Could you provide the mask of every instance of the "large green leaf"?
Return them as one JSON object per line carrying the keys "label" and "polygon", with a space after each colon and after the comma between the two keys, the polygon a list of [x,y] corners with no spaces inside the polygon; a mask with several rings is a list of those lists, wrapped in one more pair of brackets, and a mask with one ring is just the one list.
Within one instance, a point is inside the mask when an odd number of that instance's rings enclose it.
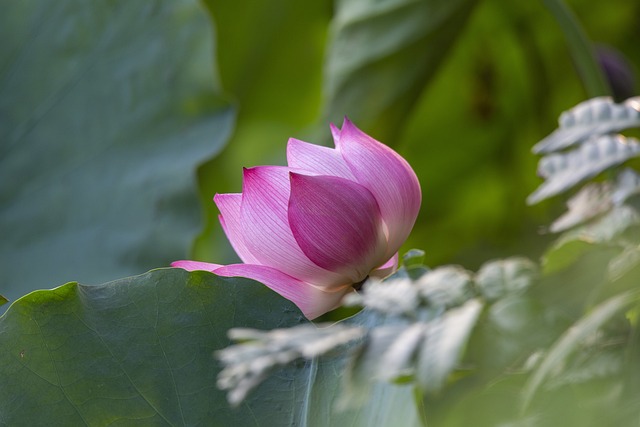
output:
{"label": "large green leaf", "polygon": [[292,326],[304,319],[296,307],[265,287],[249,280],[221,278],[205,272],[188,273],[177,269],[160,269],[138,276],[96,286],[87,286],[70,283],[49,291],[36,291],[16,301],[0,319],[0,378],[0,423],[7,425],[195,425],[243,426],[247,425],[288,426],[293,415],[291,408],[305,405],[306,378],[297,374],[294,368],[283,370],[262,385],[238,411],[230,409],[223,392],[216,388],[216,376],[219,369],[212,352],[228,345],[226,331],[231,327],[251,327],[261,329]]}
{"label": "large green leaf", "polygon": [[185,256],[200,223],[195,181],[195,167],[222,148],[233,124],[233,112],[219,97],[213,66],[213,32],[207,15],[197,1],[158,0],[151,2],[66,0],[57,2],[29,0],[2,2],[0,21],[0,150],[0,291],[12,299],[32,289],[74,280],[93,284],[148,270]]}

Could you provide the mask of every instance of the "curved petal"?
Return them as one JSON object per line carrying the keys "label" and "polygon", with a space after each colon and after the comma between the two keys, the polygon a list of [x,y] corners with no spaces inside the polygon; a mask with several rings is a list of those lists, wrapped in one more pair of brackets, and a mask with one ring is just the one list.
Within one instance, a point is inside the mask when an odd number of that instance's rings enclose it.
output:
{"label": "curved petal", "polygon": [[382,265],[371,272],[370,276],[382,279],[392,274],[397,270],[399,262],[399,255],[397,251],[389,260]]}
{"label": "curved petal", "polygon": [[336,126],[332,123],[330,123],[330,127],[333,139],[334,139],[334,144],[337,148],[338,141],[340,137],[341,130]]}
{"label": "curved petal", "polygon": [[288,216],[293,235],[304,253],[316,264],[328,270],[347,275],[353,283],[360,282],[378,265],[385,260],[387,244],[379,207],[372,193],[361,185],[343,178],[331,176],[308,176],[290,172],[291,192],[289,203]]}
{"label": "curved petal", "polygon": [[287,146],[287,160],[290,167],[312,172],[321,175],[339,176],[353,181],[355,178],[340,153],[334,149],[308,143],[290,137]]}
{"label": "curved petal", "polygon": [[244,241],[248,249],[262,265],[273,267],[288,275],[309,283],[323,287],[341,286],[349,281],[347,277],[324,269],[311,261],[303,252],[296,241],[290,228],[287,213],[290,190],[289,177],[289,167],[264,166],[246,169],[244,173],[241,213]]}
{"label": "curved petal", "polygon": [[170,263],[172,267],[181,268],[188,271],[195,271],[199,270],[212,272],[218,268],[222,267],[222,265],[188,260],[181,260]]}
{"label": "curved petal", "polygon": [[267,266],[246,264],[234,264],[232,265],[224,266],[214,271],[214,274],[227,277],[246,277],[261,282],[285,298],[293,302],[303,313],[309,319],[313,319],[337,307],[344,295],[352,290],[351,286],[346,286],[333,292],[327,292],[287,275],[276,269]]}
{"label": "curved petal", "polygon": [[345,118],[344,124],[336,141],[336,148],[342,155],[355,177],[357,182],[369,189],[375,197],[380,207],[382,217],[388,228],[389,236],[389,246],[387,255],[390,256],[397,251],[408,236],[416,220],[421,205],[421,190],[417,177],[405,159],[391,149],[367,135]]}
{"label": "curved petal", "polygon": [[241,208],[242,194],[216,194],[213,200],[220,211],[219,220],[227,237],[235,251],[243,262],[253,264],[261,264],[250,251],[246,245],[243,234],[243,229],[241,219]]}

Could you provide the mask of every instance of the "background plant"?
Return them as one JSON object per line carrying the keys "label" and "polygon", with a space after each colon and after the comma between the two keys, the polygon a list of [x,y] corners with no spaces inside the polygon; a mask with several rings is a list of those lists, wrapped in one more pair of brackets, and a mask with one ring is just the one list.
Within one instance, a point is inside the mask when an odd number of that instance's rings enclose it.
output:
{"label": "background plant", "polygon": [[[208,224],[192,248],[191,258],[232,262],[234,256],[216,228],[212,194],[239,190],[242,166],[278,163],[288,136],[327,141],[326,122],[348,114],[361,128],[400,151],[417,170],[425,196],[424,211],[406,247],[424,247],[426,264],[460,263],[475,273],[454,269],[468,279],[458,302],[439,311],[436,320],[472,299],[483,309],[467,323],[475,325],[458,347],[461,362],[431,371],[423,366],[421,405],[430,422],[449,426],[470,421],[540,423],[552,420],[599,425],[600,417],[631,420],[635,415],[636,260],[637,248],[634,174],[587,162],[584,178],[603,172],[572,204],[569,215],[553,223],[562,208],[559,197],[530,208],[523,202],[539,183],[530,147],[551,129],[558,113],[597,93],[571,71],[577,45],[565,42],[568,27],[551,14],[552,2],[509,5],[492,1],[390,1],[381,6],[368,1],[312,2],[150,2],[143,6],[120,2],[83,3],[70,0],[51,6],[39,1],[5,2],[0,24],[4,42],[0,51],[0,217],[1,293],[12,300],[28,292],[74,280],[94,284],[145,271],[185,257],[200,226],[198,197]],[[238,410],[231,410],[215,384],[219,368],[211,354],[227,346],[230,327],[283,328],[303,322],[298,310],[254,283],[203,274],[160,270],[97,286],[68,284],[51,291],[37,291],[16,302],[0,320],[4,385],[0,390],[0,420],[5,423],[120,421],[179,424],[209,422],[249,424],[258,419],[268,425],[322,422],[344,393],[336,374],[347,360],[340,352],[284,368],[253,391]],[[624,1],[602,4],[576,0],[570,4],[591,39],[619,48],[632,64],[637,64],[636,3]],[[418,421],[410,386],[389,389],[382,380],[362,406],[348,405],[338,417],[351,424],[408,417]],[[535,260],[543,252],[540,278],[518,288],[516,279],[487,292],[479,283],[482,272],[514,261],[484,264],[489,259],[524,254]],[[610,127],[582,130],[607,142],[632,124],[603,120]],[[375,329],[366,311],[346,323]],[[626,107],[601,100],[588,108],[605,111]],[[593,143],[579,138],[563,157]],[[566,411],[585,401],[593,411]],[[566,234],[538,233],[540,226]],[[606,160],[602,154],[579,159]],[[620,161],[632,158],[633,148]]]}

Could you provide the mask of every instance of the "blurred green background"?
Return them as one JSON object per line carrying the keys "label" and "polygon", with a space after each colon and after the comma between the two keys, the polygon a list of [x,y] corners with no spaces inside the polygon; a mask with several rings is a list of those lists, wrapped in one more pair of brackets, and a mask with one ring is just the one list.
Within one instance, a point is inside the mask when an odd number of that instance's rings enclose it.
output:
{"label": "blurred green background", "polygon": [[[218,64],[224,88],[235,99],[239,110],[235,134],[221,155],[199,168],[202,199],[207,203],[215,192],[240,192],[242,165],[283,164],[286,141],[291,136],[329,145],[328,119],[339,123],[345,114],[364,130],[399,151],[413,166],[422,184],[424,201],[418,222],[404,249],[416,247],[426,250],[426,263],[431,266],[454,262],[474,269],[486,259],[520,253],[536,256],[551,237],[540,232],[563,209],[557,201],[533,207],[526,206],[525,198],[540,183],[535,173],[537,158],[530,153],[531,146],[555,128],[559,113],[588,97],[572,61],[562,30],[542,2],[511,3],[491,0],[483,1],[372,2],[362,1],[312,2],[246,2],[240,13],[238,4],[212,0],[206,3],[215,21],[219,38]],[[637,76],[640,54],[638,50],[640,5],[625,0],[604,4],[585,0],[568,2],[591,40],[618,50],[628,61],[631,73]],[[233,261],[232,251],[223,242],[212,203],[207,204],[207,228],[195,245],[194,256],[200,260]]]}
{"label": "blurred green background", "polygon": [[[145,272],[182,257],[225,264],[237,260],[218,224],[213,194],[241,191],[242,166],[285,163],[285,146],[289,137],[330,145],[329,121],[340,124],[345,114],[362,129],[407,157],[421,181],[424,203],[413,233],[403,248],[424,248],[427,266],[458,262],[475,271],[487,259],[522,254],[536,259],[555,237],[544,230],[564,209],[561,197],[530,207],[524,200],[540,183],[531,146],[556,128],[558,114],[593,95],[572,59],[576,44],[567,43],[563,29],[548,8],[555,1],[440,0],[236,1],[156,0],[145,2],[114,0],[0,1],[0,223],[0,294],[13,300],[35,289],[50,288],[75,279],[89,285]],[[637,288],[637,271],[612,286],[603,278],[612,255],[608,245],[581,241],[551,249],[550,254],[567,262],[527,295],[517,295],[486,308],[461,368],[443,393],[423,399],[435,422],[466,426],[478,421],[479,413],[490,426],[510,417],[526,378],[521,367],[537,354],[539,358],[560,335],[613,292]],[[580,351],[574,380],[560,377],[557,388],[540,396],[541,415],[569,416],[574,425],[603,425],[588,412],[566,411],[565,404],[608,406],[626,392],[630,417],[637,406],[637,311],[608,327],[614,340],[593,351]],[[573,0],[566,3],[614,76],[611,86],[620,100],[638,94],[640,2]],[[607,359],[620,357],[619,347],[628,342],[624,364]],[[464,363],[475,363],[476,375],[465,377]],[[582,387],[573,387],[587,373],[596,379]],[[528,425],[544,425],[544,419],[532,419]]]}
{"label": "blurred green background", "polygon": [[[215,193],[240,192],[242,166],[283,164],[288,137],[330,145],[329,121],[340,124],[345,114],[363,130],[399,151],[413,165],[423,187],[424,203],[414,231],[404,248],[424,248],[428,266],[459,262],[472,269],[489,258],[518,254],[537,256],[552,237],[541,232],[563,208],[557,200],[528,208],[524,198],[539,184],[530,147],[555,128],[558,114],[588,97],[559,25],[542,1],[513,3],[494,0],[444,0],[236,1],[154,1],[135,6],[123,1],[88,3],[66,0],[54,6],[35,0],[16,3],[8,0],[1,20],[0,77],[0,292],[12,300],[33,289],[52,287],[73,279],[92,284],[142,272],[184,258],[226,263],[237,259],[221,231],[212,199]],[[637,77],[640,4],[626,0],[603,2],[576,0],[568,2],[591,41],[617,50],[628,61],[628,73]],[[622,85],[628,97],[636,90],[631,84]]]}

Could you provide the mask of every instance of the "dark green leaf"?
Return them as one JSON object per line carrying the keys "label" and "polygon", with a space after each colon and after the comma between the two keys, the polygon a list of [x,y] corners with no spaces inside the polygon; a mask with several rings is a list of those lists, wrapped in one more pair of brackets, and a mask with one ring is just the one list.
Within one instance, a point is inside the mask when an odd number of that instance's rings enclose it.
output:
{"label": "dark green leaf", "polygon": [[476,4],[476,0],[395,0],[383,2],[372,0],[341,0],[337,2],[325,70],[325,91],[327,99],[324,109],[326,119],[341,123],[343,115],[348,115],[357,124],[383,140],[392,143],[398,126],[402,123],[423,89],[433,76],[467,21]]}
{"label": "dark green leaf", "polygon": [[195,166],[222,149],[233,125],[234,113],[219,97],[213,66],[213,33],[208,16],[197,1],[158,0],[153,2],[64,0],[55,3],[29,0],[3,3],[0,26],[3,41],[0,50],[0,224],[1,289],[12,299],[32,289],[74,280],[92,284],[145,271],[185,257],[201,222],[195,182]]}
{"label": "dark green leaf", "polygon": [[0,389],[0,411],[3,423],[10,425],[107,425],[111,424],[196,425],[253,425],[258,419],[263,426],[291,425],[292,407],[302,406],[308,380],[293,369],[284,370],[260,386],[257,393],[240,410],[232,411],[226,401],[225,393],[216,388],[216,378],[219,368],[212,353],[228,345],[227,330],[232,327],[249,327],[263,329],[292,326],[302,321],[303,317],[294,305],[258,283],[244,279],[221,278],[205,272],[188,273],[178,269],[164,269],[98,286],[86,286],[70,283],[50,291],[37,291],[15,301],[0,320],[0,375],[3,385]]}

